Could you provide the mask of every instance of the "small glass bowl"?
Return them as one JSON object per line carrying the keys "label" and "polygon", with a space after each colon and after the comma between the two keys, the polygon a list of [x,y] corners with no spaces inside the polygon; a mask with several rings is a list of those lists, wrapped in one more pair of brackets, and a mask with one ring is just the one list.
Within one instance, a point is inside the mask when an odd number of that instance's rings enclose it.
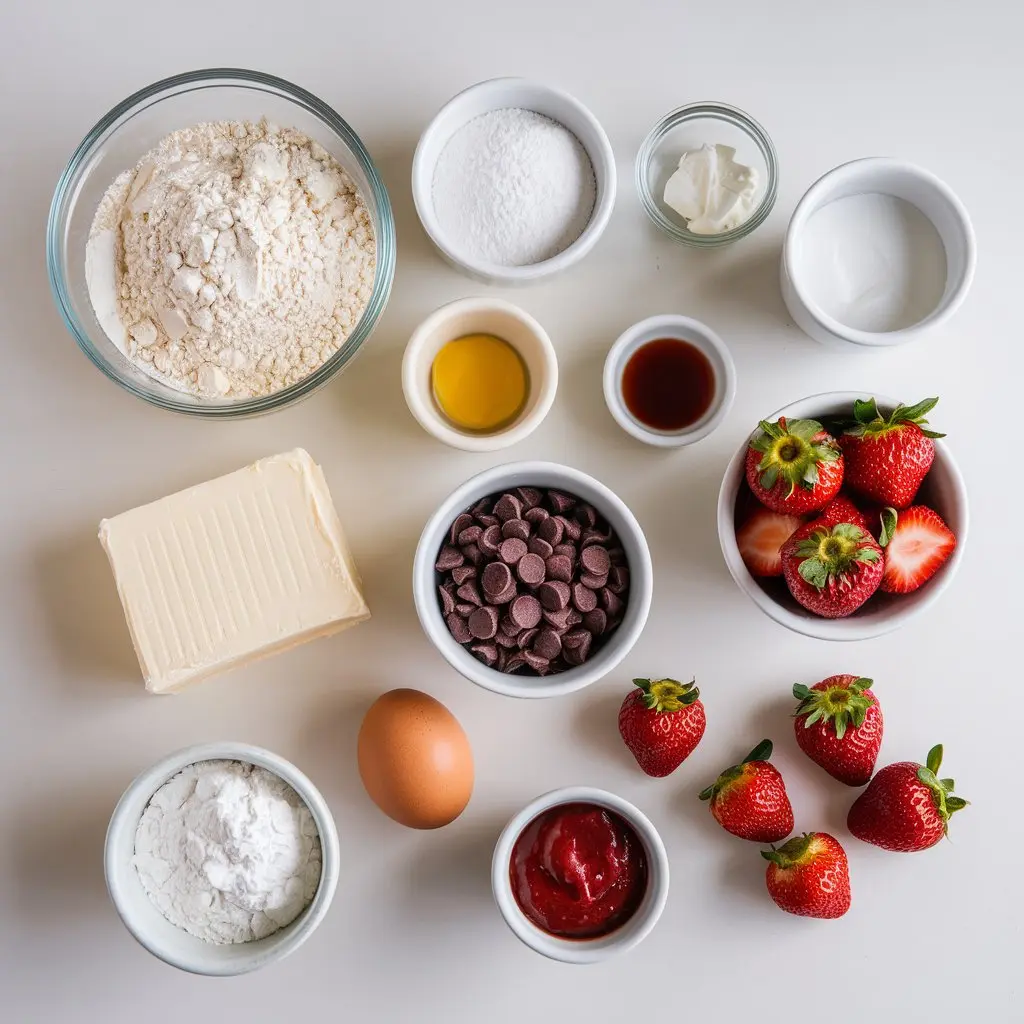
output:
{"label": "small glass bowl", "polygon": [[[679,243],[700,248],[714,248],[733,242],[750,234],[767,219],[776,201],[778,188],[778,160],[772,141],[761,125],[743,111],[723,103],[701,102],[676,108],[660,120],[648,134],[641,146],[635,163],[635,183],[643,206],[650,219],[664,232]],[[663,202],[665,184],[676,169],[682,152],[698,149],[704,144],[722,144],[734,147],[738,161],[757,170],[759,178],[760,202],[747,220],[735,229],[713,235],[696,234],[687,229],[685,220]]]}
{"label": "small glass bowl", "polygon": [[[48,218],[46,238],[47,269],[54,299],[67,327],[84,353],[108,378],[146,402],[165,409],[206,418],[237,418],[272,411],[312,394],[348,364],[371,334],[387,303],[395,271],[395,227],[388,193],[360,138],[334,110],[305,90],[273,76],[239,69],[205,69],[174,76],[140,90],[116,106],[95,125],[74,152],[57,185]],[[303,132],[323,146],[344,167],[358,187],[370,214],[376,241],[376,268],[372,294],[356,326],[336,353],[306,378],[273,394],[248,399],[206,398],[179,391],[142,371],[126,357],[104,331],[93,309],[85,280],[85,250],[94,214],[105,191],[119,173],[135,166],[142,156],[170,132],[206,121],[223,120],[258,121],[262,118]]]}

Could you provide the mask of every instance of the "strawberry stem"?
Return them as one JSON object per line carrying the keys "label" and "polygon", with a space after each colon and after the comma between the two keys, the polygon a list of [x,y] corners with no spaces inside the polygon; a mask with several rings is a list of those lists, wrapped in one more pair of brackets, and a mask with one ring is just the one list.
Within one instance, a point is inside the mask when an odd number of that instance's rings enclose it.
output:
{"label": "strawberry stem", "polygon": [[793,688],[793,694],[800,702],[794,714],[796,718],[805,717],[804,727],[809,728],[818,722],[832,723],[837,739],[842,740],[849,727],[861,727],[873,702],[865,693],[872,685],[872,680],[861,677],[852,682],[848,687],[839,685],[830,686],[824,690],[816,690],[797,683]]}
{"label": "strawberry stem", "polygon": [[657,712],[672,712],[677,711],[696,702],[700,694],[695,685],[695,679],[685,684],[669,678],[656,680],[637,678],[632,681],[642,692],[645,705],[648,709]]}
{"label": "strawberry stem", "polygon": [[813,490],[819,479],[818,465],[835,461],[841,456],[839,450],[817,420],[800,420],[788,421],[781,417],[776,423],[760,422],[760,432],[752,441],[750,447],[763,455],[759,465],[760,483],[768,491],[781,481],[788,486],[788,496],[792,495],[798,486],[805,490]]}
{"label": "strawberry stem", "polygon": [[798,544],[795,553],[801,560],[798,567],[799,575],[819,591],[837,580],[842,580],[859,563],[875,563],[881,557],[870,536],[858,526],[848,523],[840,523],[830,528],[824,527],[815,530]]}

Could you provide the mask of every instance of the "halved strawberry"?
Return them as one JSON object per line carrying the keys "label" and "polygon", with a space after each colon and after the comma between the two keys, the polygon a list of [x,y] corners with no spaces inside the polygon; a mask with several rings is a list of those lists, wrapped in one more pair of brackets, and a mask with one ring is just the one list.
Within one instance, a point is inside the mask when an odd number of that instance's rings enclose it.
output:
{"label": "halved strawberry", "polygon": [[910,593],[929,580],[947,560],[956,547],[956,537],[938,514],[928,506],[917,505],[898,512],[893,508],[886,508],[882,514],[882,531],[880,541],[885,553],[884,572],[880,588],[884,592],[902,594]]}
{"label": "halved strawberry", "polygon": [[804,521],[800,517],[774,512],[762,507],[755,511],[737,531],[736,536],[738,549],[745,564],[752,575],[759,577],[781,576],[783,572],[781,549],[793,533],[802,526]]}

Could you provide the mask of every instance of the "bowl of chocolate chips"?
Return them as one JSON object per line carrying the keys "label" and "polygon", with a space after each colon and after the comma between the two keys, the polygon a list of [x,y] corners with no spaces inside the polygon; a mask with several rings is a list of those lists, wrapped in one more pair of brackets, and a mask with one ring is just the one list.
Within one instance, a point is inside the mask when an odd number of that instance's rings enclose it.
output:
{"label": "bowl of chocolate chips", "polygon": [[424,631],[448,663],[470,681],[494,692],[517,697],[548,697],[572,692],[594,683],[621,662],[637,640],[648,618],[653,590],[653,568],[646,538],[634,515],[616,494],[591,476],[561,464],[533,461],[505,464],[474,476],[446,498],[424,527],[414,559],[413,587],[416,609]]}

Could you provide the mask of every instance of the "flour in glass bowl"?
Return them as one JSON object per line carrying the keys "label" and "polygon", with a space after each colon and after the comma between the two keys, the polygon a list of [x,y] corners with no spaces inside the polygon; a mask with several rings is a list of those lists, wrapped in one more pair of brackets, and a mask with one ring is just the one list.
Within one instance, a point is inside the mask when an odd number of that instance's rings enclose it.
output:
{"label": "flour in glass bowl", "polygon": [[169,387],[199,396],[245,399],[271,394],[304,379],[338,351],[361,317],[372,291],[377,255],[372,223],[363,198],[345,170],[323,147],[299,131],[263,122],[211,122],[173,132],[111,184],[97,209],[86,250],[86,275],[92,304],[103,329],[135,365]]}

